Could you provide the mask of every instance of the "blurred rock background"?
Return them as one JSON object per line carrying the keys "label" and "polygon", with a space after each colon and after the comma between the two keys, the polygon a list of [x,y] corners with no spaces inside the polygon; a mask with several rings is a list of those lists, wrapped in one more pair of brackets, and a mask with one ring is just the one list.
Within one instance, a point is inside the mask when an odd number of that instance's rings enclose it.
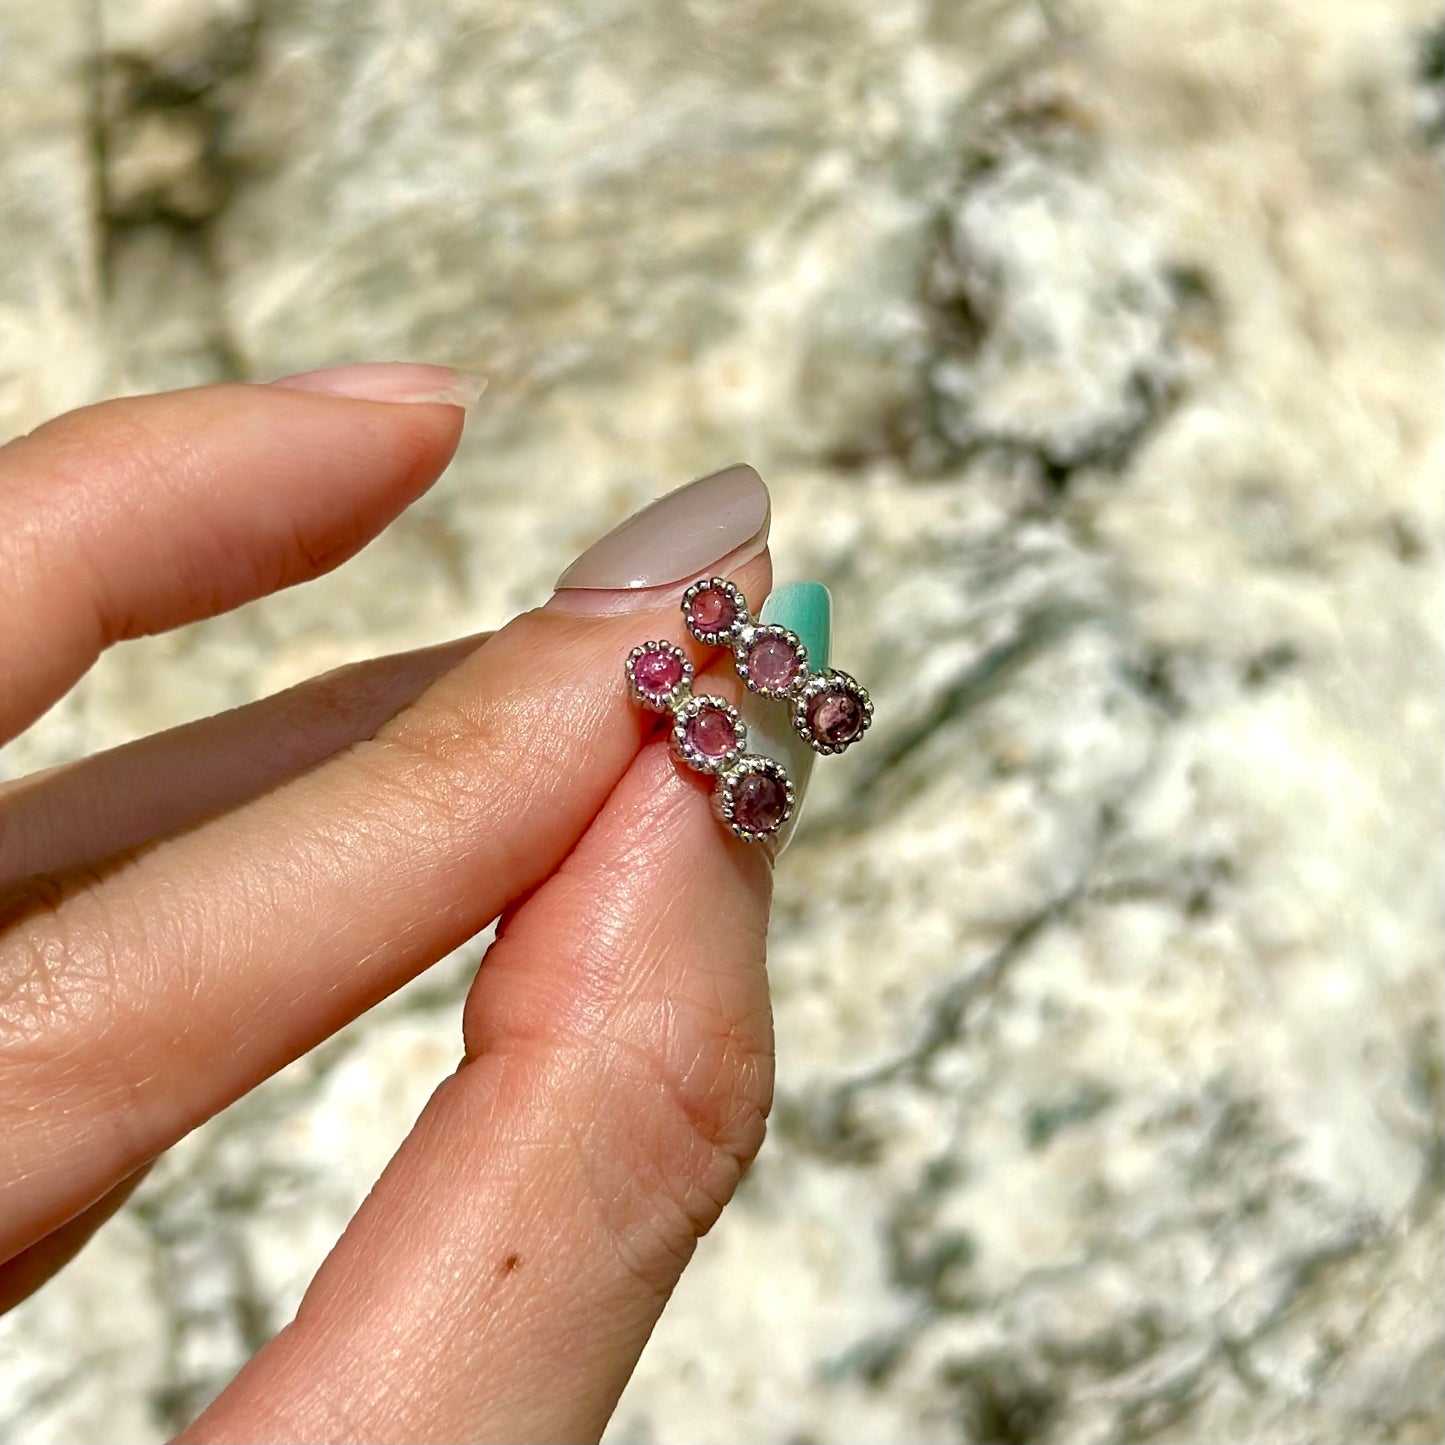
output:
{"label": "blurred rock background", "polygon": [[[739,1200],[701,1249],[613,1422],[611,1440],[969,1442],[1440,1441],[1445,1360],[1441,1020],[1442,244],[1445,23],[1435,0],[393,0],[0,0],[0,434],[101,395],[399,356],[482,369],[492,380],[449,478],[363,556],[326,581],[195,629],[120,649],[0,762],[10,775],[250,698],[345,660],[485,627],[538,600],[575,551],[647,497],[737,457],[754,462],[774,488],[779,575],[826,579],[840,602],[838,658],[874,686],[880,719],[864,750],[819,774],[808,817],[780,873],[773,959],[781,1082],[771,1137]],[[306,1280],[459,1048],[458,1004],[482,939],[177,1148],[64,1277],[0,1323],[0,1438],[18,1445],[151,1441],[178,1427],[290,1313]]]}

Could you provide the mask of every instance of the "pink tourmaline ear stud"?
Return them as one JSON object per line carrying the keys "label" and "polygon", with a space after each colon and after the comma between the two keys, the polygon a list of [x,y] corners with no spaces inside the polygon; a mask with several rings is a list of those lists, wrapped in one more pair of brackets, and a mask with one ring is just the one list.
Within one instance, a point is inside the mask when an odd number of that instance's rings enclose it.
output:
{"label": "pink tourmaline ear stud", "polygon": [[[692,693],[693,669],[682,649],[664,640],[633,647],[625,665],[629,689],[636,704],[672,716],[670,740],[674,755],[683,765],[714,778],[713,810],[738,838],[751,842],[763,841],[778,832],[789,819],[795,807],[795,786],[785,766],[775,758],[746,752],[747,730],[739,711],[720,697]],[[807,649],[797,635],[781,625],[755,623],[743,593],[727,579],[712,577],[695,583],[684,592],[681,607],[690,635],[703,645],[728,647],[738,674],[751,692],[786,702],[794,729],[817,753],[839,754],[857,740],[871,723],[874,708],[865,688],[848,674],[828,667],[811,673]]]}
{"label": "pink tourmaline ear stud", "polygon": [[664,642],[651,642],[634,648],[627,659],[626,672],[633,701],[650,710],[661,712],[669,711],[676,700],[686,695],[694,674],[693,666],[680,647]]}
{"label": "pink tourmaline ear stud", "polygon": [[808,677],[791,697],[791,720],[796,731],[817,752],[824,755],[839,754],[858,740],[871,724],[874,707],[866,689],[850,675],[838,669],[826,669]]}
{"label": "pink tourmaline ear stud", "polygon": [[735,585],[724,579],[715,577],[692,584],[683,595],[681,606],[689,632],[699,642],[708,646],[732,646],[752,624],[745,597]]}
{"label": "pink tourmaline ear stud", "polygon": [[794,730],[817,752],[824,755],[841,754],[870,727],[874,709],[866,689],[847,673],[830,667],[811,672],[808,652],[798,635],[775,623],[754,623],[740,590],[722,578],[710,578],[692,585],[684,595],[682,607],[689,631],[700,643],[730,647],[737,673],[750,691],[764,697],[788,700]]}
{"label": "pink tourmaline ear stud", "polygon": [[[793,811],[795,793],[785,768],[770,757],[746,754],[747,728],[738,710],[721,697],[692,693],[693,669],[679,648],[665,641],[652,641],[633,648],[625,664],[629,688],[635,703],[671,716],[670,744],[675,758],[687,768],[714,777],[714,811],[736,836],[749,842],[761,842],[781,828]],[[720,610],[706,611],[698,625],[720,634],[731,628],[737,615],[746,618],[745,602],[736,594],[737,612],[726,617]]]}
{"label": "pink tourmaline ear stud", "polygon": [[756,753],[740,758],[737,764],[721,777],[713,795],[713,806],[717,817],[744,841],[762,841],[777,832],[792,814],[795,800],[794,785],[783,765],[770,757]]}

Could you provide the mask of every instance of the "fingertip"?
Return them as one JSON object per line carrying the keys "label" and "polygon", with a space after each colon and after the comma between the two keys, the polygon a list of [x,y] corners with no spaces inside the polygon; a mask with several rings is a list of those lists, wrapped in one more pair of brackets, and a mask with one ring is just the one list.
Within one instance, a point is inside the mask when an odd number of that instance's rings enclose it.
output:
{"label": "fingertip", "polygon": [[323,368],[287,375],[268,384],[277,388],[329,394],[344,398],[406,404],[440,403],[468,410],[477,402],[487,387],[487,379],[483,376],[444,366],[404,362],[382,362]]}
{"label": "fingertip", "polygon": [[379,486],[414,499],[438,478],[454,455],[465,428],[467,410],[462,404],[437,397],[420,398],[403,405],[389,400],[348,396],[327,390],[292,387],[275,383],[259,385],[241,383],[205,388],[213,425],[221,423],[227,410],[235,407],[254,414],[255,425],[289,437],[305,449],[323,481],[350,482],[362,496]]}
{"label": "fingertip", "polygon": [[494,945],[465,1005],[463,1024],[467,1057],[479,1057],[505,1038],[584,1038],[600,1030],[614,1037],[627,1036],[662,1060],[664,1074],[685,1075],[690,1039],[670,1028],[665,1038],[649,1034],[663,1012],[672,1015],[690,1001],[699,1003],[709,1028],[730,1035],[768,1006],[764,956],[772,893],[772,862],[764,848],[738,840],[713,814],[709,778],[678,766],[663,738],[645,744],[561,869],[510,915],[505,935]]}
{"label": "fingertip", "polygon": [[465,411],[443,401],[404,405],[273,386],[232,383],[172,395],[185,399],[186,413],[170,418],[172,432],[183,428],[192,434],[195,491],[210,483],[203,516],[211,523],[182,551],[184,522],[173,535],[183,572],[206,570],[228,588],[214,605],[161,621],[161,627],[229,608],[268,592],[285,589],[329,572],[355,555],[437,482],[454,456],[464,428]]}
{"label": "fingertip", "polygon": [[217,613],[321,574],[349,558],[429,488],[446,467],[460,439],[465,412],[444,400],[406,405],[272,386],[226,383],[173,392],[105,401],[64,415],[0,449],[0,571],[6,574],[7,635],[0,638],[0,671],[9,688],[0,705],[0,737],[37,717],[112,641],[158,632]]}

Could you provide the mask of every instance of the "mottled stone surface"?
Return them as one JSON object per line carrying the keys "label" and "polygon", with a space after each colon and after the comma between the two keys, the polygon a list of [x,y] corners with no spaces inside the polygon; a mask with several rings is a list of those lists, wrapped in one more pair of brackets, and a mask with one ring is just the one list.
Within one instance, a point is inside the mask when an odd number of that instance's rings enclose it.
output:
{"label": "mottled stone surface", "polygon": [[[741,1197],[700,1251],[615,1418],[614,1441],[1438,1441],[1444,1433],[1441,1038],[1442,22],[1434,0],[971,0],[521,2],[0,0],[0,426],[8,433],[103,393],[398,355],[470,364],[493,378],[449,480],[339,575],[212,624],[121,650],[0,762],[12,773],[248,698],[345,659],[487,626],[538,597],[583,543],[657,490],[743,457],[773,485],[779,573],[825,579],[837,594],[836,660],[870,685],[879,715],[863,745],[823,769],[779,882],[773,962],[781,1073],[773,1133]],[[306,1279],[459,1049],[458,1007],[480,940],[179,1147],[62,1279],[0,1324],[0,1437],[24,1445],[156,1439],[194,1411],[292,1310]]]}

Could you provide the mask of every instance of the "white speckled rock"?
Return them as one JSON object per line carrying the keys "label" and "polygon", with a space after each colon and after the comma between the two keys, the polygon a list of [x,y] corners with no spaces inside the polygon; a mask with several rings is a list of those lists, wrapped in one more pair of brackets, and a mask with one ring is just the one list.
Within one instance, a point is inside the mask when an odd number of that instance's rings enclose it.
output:
{"label": "white speckled rock", "polygon": [[[1442,1417],[1441,710],[1441,28],[1427,0],[922,4],[502,3],[102,4],[103,34],[23,0],[1,4],[0,147],[0,425],[8,432],[99,392],[398,355],[470,364],[493,378],[450,478],[364,556],[319,585],[115,654],[0,762],[13,773],[250,697],[348,658],[478,628],[538,599],[576,549],[654,491],[741,456],[773,483],[779,574],[825,578],[838,596],[837,655],[879,702],[867,744],[818,773],[807,819],[780,869],[772,961],[781,1067],[774,1131],[740,1198],[698,1253],[616,1415],[612,1440],[1434,1441]],[[155,1439],[194,1411],[294,1306],[305,1281],[454,1055],[473,945],[182,1145],[63,1278],[0,1323],[0,1436],[23,1445]]]}

